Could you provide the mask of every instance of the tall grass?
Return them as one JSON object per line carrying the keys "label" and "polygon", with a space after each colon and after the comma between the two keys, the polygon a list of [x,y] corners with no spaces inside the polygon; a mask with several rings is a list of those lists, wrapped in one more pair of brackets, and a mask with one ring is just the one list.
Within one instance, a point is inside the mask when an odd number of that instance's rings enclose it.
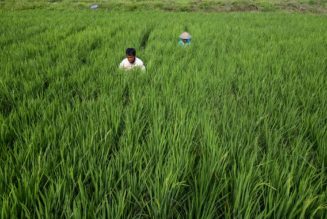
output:
{"label": "tall grass", "polygon": [[[35,10],[31,11],[1,13],[0,44],[0,200],[1,218],[58,218],[62,217],[87,218],[327,218],[326,170],[327,92],[327,29],[325,16],[274,13],[260,14],[239,13],[223,14],[134,12],[130,13],[85,12]],[[117,67],[124,55],[124,49],[131,46],[136,47],[139,56],[146,64],[147,72],[120,72]],[[179,48],[176,38],[186,27],[194,37],[190,48]]]}
{"label": "tall grass", "polygon": [[263,11],[267,12],[278,11],[291,11],[317,13],[326,13],[327,5],[326,0],[164,0],[166,1],[158,0],[96,0],[98,1],[90,0],[0,0],[0,10],[17,10],[40,9],[88,9],[93,4],[97,4],[100,10],[121,11],[129,11],[144,10],[151,11],[153,10],[183,12],[187,11],[190,12],[194,11],[211,12],[219,12],[226,11],[230,12],[235,11]]}

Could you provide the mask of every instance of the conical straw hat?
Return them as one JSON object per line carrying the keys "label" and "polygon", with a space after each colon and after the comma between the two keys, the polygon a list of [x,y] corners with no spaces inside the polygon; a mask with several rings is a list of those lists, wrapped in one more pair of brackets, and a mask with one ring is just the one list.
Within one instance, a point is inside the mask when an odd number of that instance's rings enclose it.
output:
{"label": "conical straw hat", "polygon": [[187,39],[185,40],[191,39],[191,35],[187,32],[183,32],[179,37],[181,39]]}

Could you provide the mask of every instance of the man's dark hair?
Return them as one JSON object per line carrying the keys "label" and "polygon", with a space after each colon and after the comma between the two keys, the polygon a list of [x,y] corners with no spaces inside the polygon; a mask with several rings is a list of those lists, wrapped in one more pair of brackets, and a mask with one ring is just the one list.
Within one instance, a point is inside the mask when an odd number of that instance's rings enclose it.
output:
{"label": "man's dark hair", "polygon": [[133,48],[127,48],[126,51],[126,55],[131,56],[136,56],[136,50]]}

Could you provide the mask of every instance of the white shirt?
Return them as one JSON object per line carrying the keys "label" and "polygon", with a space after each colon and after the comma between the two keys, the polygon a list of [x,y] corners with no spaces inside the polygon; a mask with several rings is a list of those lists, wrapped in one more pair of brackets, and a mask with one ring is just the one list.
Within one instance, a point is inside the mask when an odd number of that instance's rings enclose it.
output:
{"label": "white shirt", "polygon": [[134,63],[130,63],[126,57],[121,63],[120,62],[119,68],[123,69],[128,70],[135,68],[140,68],[141,70],[145,70],[145,67],[143,61],[136,57],[135,58],[135,59]]}

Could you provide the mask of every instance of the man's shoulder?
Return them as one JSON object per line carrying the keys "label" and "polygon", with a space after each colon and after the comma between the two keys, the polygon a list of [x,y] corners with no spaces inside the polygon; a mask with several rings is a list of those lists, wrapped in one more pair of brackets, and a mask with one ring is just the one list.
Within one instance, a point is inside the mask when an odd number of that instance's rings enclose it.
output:
{"label": "man's shoulder", "polygon": [[125,58],[121,61],[120,66],[125,66],[126,65],[128,60],[126,59],[128,58]]}
{"label": "man's shoulder", "polygon": [[143,66],[143,61],[140,59],[136,57],[136,63],[138,64],[142,64]]}

